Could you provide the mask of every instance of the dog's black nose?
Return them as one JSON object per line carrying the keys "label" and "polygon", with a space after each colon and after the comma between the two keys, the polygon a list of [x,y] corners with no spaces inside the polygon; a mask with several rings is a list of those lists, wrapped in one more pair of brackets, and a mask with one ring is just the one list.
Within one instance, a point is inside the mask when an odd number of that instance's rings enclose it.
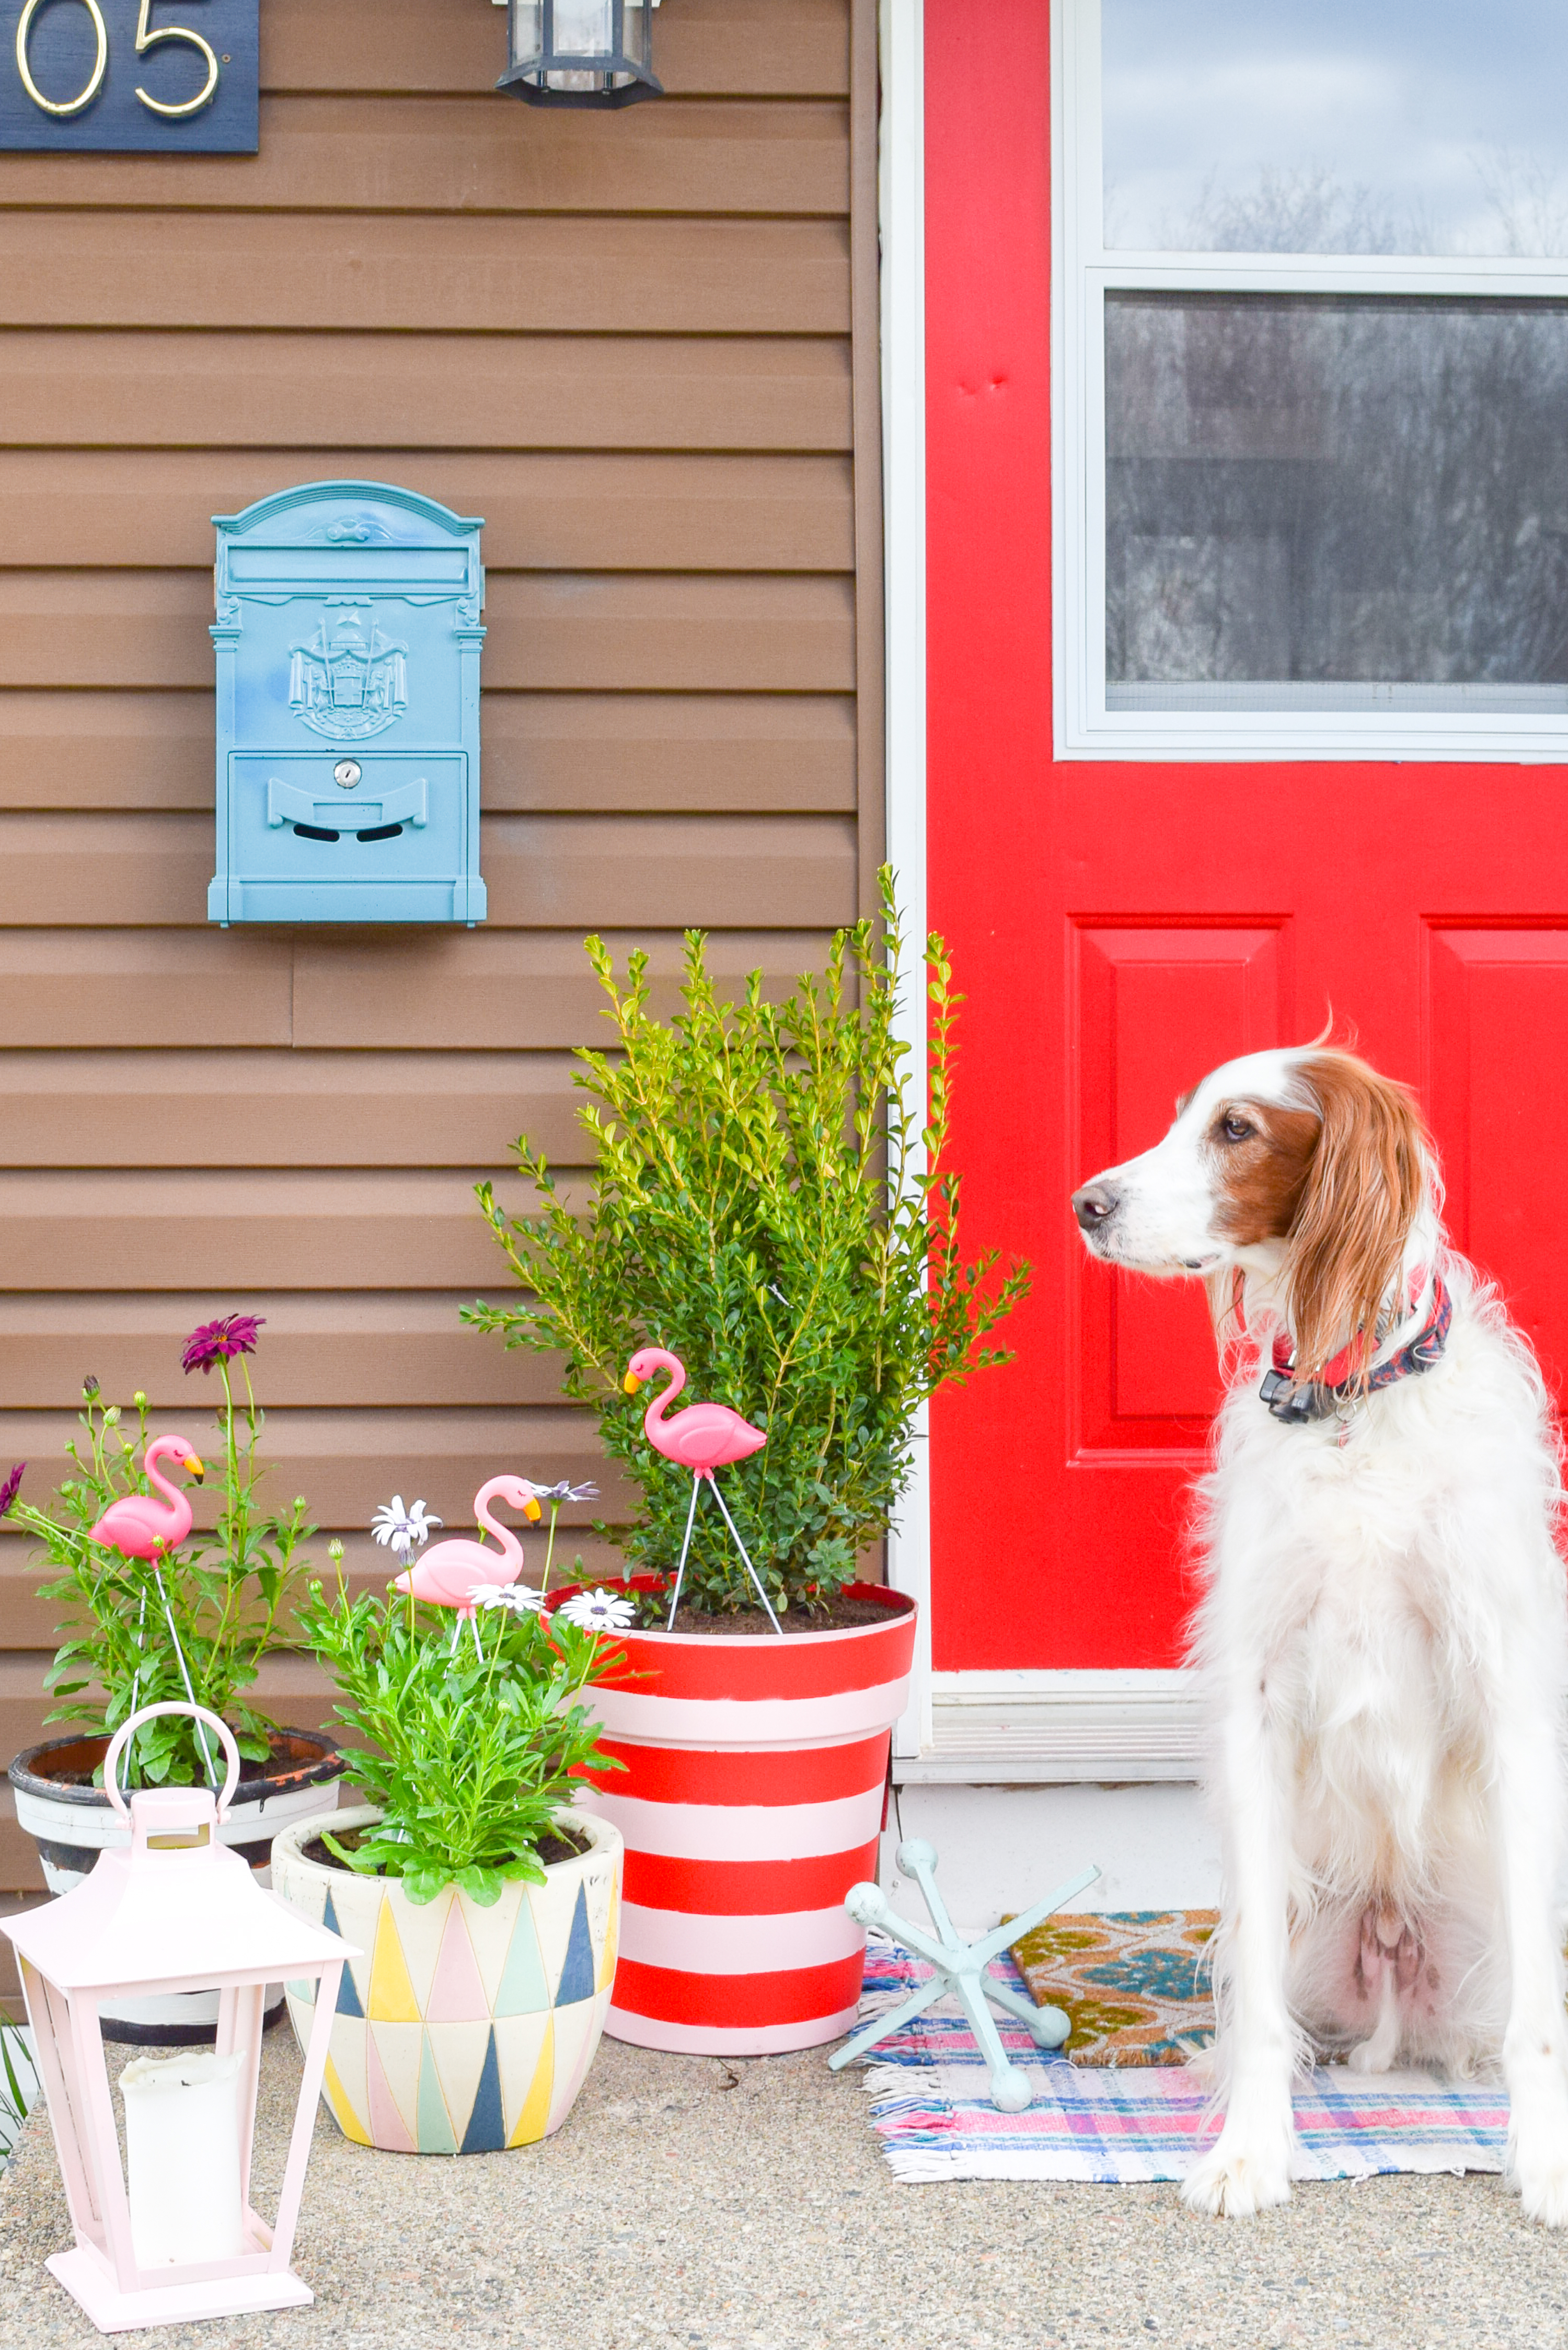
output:
{"label": "dog's black nose", "polygon": [[1073,1211],[1081,1228],[1086,1232],[1093,1232],[1110,1217],[1119,1204],[1117,1195],[1103,1184],[1091,1184],[1082,1188],[1072,1196]]}

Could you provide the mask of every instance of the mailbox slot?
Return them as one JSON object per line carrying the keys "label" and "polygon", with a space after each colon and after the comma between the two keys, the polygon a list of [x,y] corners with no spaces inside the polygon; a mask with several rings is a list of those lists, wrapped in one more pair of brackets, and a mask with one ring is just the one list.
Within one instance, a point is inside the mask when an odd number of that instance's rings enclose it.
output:
{"label": "mailbox slot", "polygon": [[329,801],[272,775],[266,785],[266,823],[272,830],[287,824],[309,835],[336,839],[345,830],[358,837],[392,837],[406,825],[422,830],[429,821],[429,788],[426,777],[387,792],[379,798]]}

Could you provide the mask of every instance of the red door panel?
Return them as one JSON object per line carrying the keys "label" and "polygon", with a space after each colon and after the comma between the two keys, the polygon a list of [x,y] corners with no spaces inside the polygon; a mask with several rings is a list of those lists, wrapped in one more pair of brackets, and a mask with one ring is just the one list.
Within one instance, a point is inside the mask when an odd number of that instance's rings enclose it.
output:
{"label": "red door panel", "polygon": [[1568,1356],[1568,1260],[1561,1189],[1568,1157],[1568,927],[1479,927],[1448,921],[1429,927],[1428,1107],[1443,1156],[1449,1227],[1457,1243],[1499,1282],[1513,1315],[1542,1355],[1555,1392],[1558,1364]]}
{"label": "red door panel", "polygon": [[[1147,1147],[1169,1125],[1177,1097],[1192,1081],[1195,1052],[1210,1063],[1272,1044],[1294,1030],[1282,993],[1284,963],[1279,928],[1210,923],[1118,928],[1076,925],[1079,1164],[1087,1171],[1112,1165]],[[1106,1283],[1083,1257],[1073,1260],[1079,1323],[1065,1377],[1080,1397],[1075,1452],[1137,1454],[1149,1450],[1200,1451],[1219,1390],[1203,1294],[1189,1283]]]}
{"label": "red door panel", "polygon": [[1007,1329],[1018,1359],[937,1402],[931,1439],[933,1658],[938,1669],[1165,1666],[1179,1660],[1190,1598],[1186,1499],[1216,1390],[1211,1341],[1198,1285],[1137,1285],[1085,1263],[1066,1202],[1075,1182],[1159,1138],[1179,1092],[1231,1053],[1314,1035],[1330,1011],[1377,1065],[1421,1091],[1449,1171],[1454,1235],[1501,1282],[1554,1383],[1568,1357],[1568,1243],[1559,1194],[1568,1154],[1568,782],[1551,765],[1054,762],[1051,699],[1048,15],[1044,0],[926,0],[928,488],[928,904],[964,991],[954,1145],[971,1247],[993,1243],[1034,1263],[1035,1294]]}

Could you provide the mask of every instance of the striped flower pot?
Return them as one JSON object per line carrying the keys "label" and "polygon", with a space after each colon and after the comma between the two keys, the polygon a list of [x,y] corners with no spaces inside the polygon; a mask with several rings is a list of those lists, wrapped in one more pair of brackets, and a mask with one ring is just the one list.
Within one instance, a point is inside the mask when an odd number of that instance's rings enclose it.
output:
{"label": "striped flower pot", "polygon": [[842,1906],[851,1885],[876,1877],[892,1725],[906,1705],[915,1633],[915,1602],[881,1586],[855,1585],[846,1594],[885,1608],[885,1620],[847,1629],[775,1636],[622,1634],[629,1674],[588,1694],[605,1731],[601,1743],[626,1769],[599,1774],[581,1803],[620,1830],[627,1850],[620,1952],[607,2033],[642,2046],[717,2055],[774,2053],[820,2044],[846,2032],[857,2013],[866,1936]]}
{"label": "striped flower pot", "polygon": [[[488,2153],[538,2142],[564,2123],[587,2074],[605,2024],[616,1964],[621,1842],[613,1825],[573,1813],[561,1815],[593,1838],[590,1851],[547,1866],[545,1886],[506,1882],[496,1904],[485,1908],[452,1885],[424,1906],[410,1902],[399,1880],[359,1875],[306,1857],[305,1849],[327,1825],[337,1833],[372,1822],[379,1814],[364,1806],[297,1824],[273,1846],[273,1889],[303,1914],[344,1936],[365,1954],[344,1967],[322,2093],[346,2137],[357,2143],[401,2153]],[[302,2050],[312,2024],[312,1985],[286,1985],[291,2021]]]}

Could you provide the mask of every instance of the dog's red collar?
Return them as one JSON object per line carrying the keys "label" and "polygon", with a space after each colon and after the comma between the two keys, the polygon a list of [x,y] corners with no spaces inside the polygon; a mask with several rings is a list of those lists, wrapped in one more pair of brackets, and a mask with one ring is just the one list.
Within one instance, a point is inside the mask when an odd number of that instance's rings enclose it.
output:
{"label": "dog's red collar", "polygon": [[[1375,1364],[1364,1384],[1354,1377],[1361,1348],[1346,1345],[1326,1364],[1319,1379],[1303,1382],[1294,1378],[1294,1343],[1289,1332],[1282,1329],[1274,1337],[1271,1369],[1264,1376],[1259,1393],[1272,1416],[1291,1426],[1334,1415],[1347,1403],[1425,1372],[1441,1358],[1451,1325],[1453,1302],[1438,1273],[1434,1270],[1431,1282],[1431,1309],[1421,1329],[1381,1362]],[[1412,1273],[1410,1308],[1412,1312],[1427,1284],[1424,1267]]]}

